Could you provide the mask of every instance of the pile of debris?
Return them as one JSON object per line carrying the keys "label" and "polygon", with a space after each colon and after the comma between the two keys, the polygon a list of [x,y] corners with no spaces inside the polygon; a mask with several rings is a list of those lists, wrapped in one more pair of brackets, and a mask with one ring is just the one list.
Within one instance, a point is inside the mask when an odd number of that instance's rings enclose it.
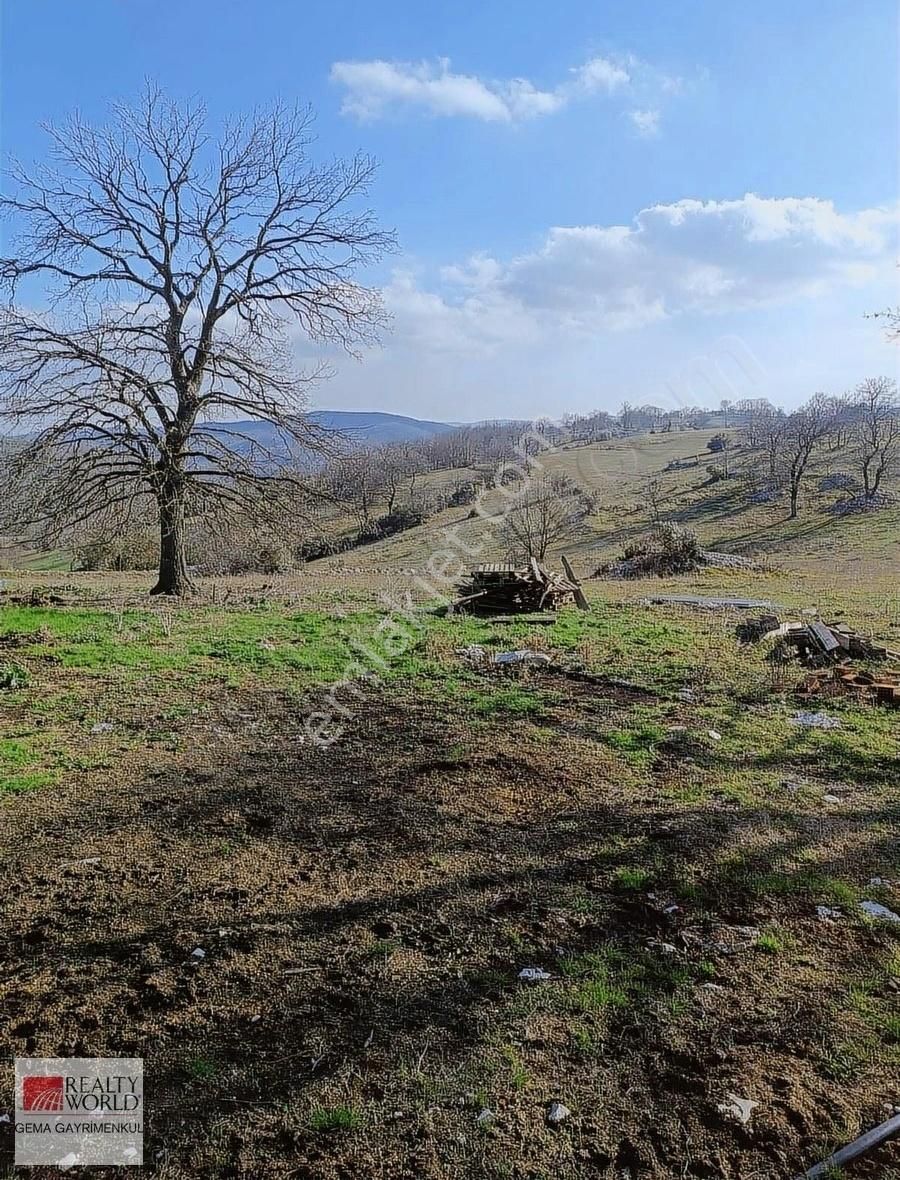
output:
{"label": "pile of debris", "polygon": [[836,666],[818,670],[808,675],[799,685],[797,691],[799,696],[817,697],[850,696],[862,703],[880,704],[900,708],[900,670],[880,670],[876,673],[863,669],[855,668],[848,663],[842,663]]}
{"label": "pile of debris", "polygon": [[900,662],[900,652],[878,643],[843,623],[827,623],[822,621],[780,622],[776,615],[766,614],[738,624],[737,635],[744,642],[772,641],[772,660],[783,661],[795,655],[801,663],[815,671],[803,678],[796,688],[800,697],[851,697],[860,702],[900,707],[900,668],[871,670],[856,666],[853,661],[865,661],[869,663]]}
{"label": "pile of debris", "polygon": [[778,623],[777,617],[771,616],[766,622],[774,622],[774,626],[763,634],[761,638],[775,641],[781,652],[788,648],[796,649],[802,662],[812,667],[818,667],[848,659],[875,661],[900,660],[900,653],[875,642],[844,624],[829,624],[819,621]]}
{"label": "pile of debris", "polygon": [[521,567],[497,564],[486,564],[475,567],[466,581],[459,586],[460,597],[447,608],[447,614],[460,613],[487,614],[526,613],[557,609],[569,605],[577,605],[580,609],[588,610],[588,604],[567,560],[563,558],[566,575],[546,570],[533,557],[529,564]]}
{"label": "pile of debris", "polygon": [[680,527],[672,522],[662,522],[648,535],[634,539],[625,546],[622,558],[601,565],[593,576],[600,578],[631,579],[655,576],[665,577],[693,572],[705,568],[753,570],[759,568],[751,559],[737,554],[722,553],[702,548],[694,530]]}

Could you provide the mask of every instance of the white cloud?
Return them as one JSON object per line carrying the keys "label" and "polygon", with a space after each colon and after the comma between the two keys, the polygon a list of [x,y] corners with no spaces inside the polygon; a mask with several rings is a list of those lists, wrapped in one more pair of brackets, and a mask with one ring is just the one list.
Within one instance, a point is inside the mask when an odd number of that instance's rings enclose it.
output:
{"label": "white cloud", "polygon": [[892,244],[900,218],[897,207],[841,214],[831,202],[817,198],[763,198],[752,194],[730,202],[688,200],[643,209],[629,226],[575,226],[550,228],[539,249],[504,261],[483,254],[442,269],[436,289],[426,290],[409,271],[397,275],[385,291],[399,337],[436,351],[490,352],[525,341],[553,341],[631,330],[677,316],[706,316],[821,295],[837,288],[861,287],[879,278],[893,265]]}
{"label": "white cloud", "polygon": [[347,91],[341,110],[362,119],[373,119],[382,115],[391,106],[405,104],[419,106],[437,115],[465,115],[485,120],[509,120],[512,116],[507,100],[475,77],[451,73],[447,59],[441,59],[435,67],[424,62],[418,65],[395,64],[380,60],[365,62],[337,62],[331,68],[331,79],[343,85]]}
{"label": "white cloud", "polygon": [[[319,392],[324,404],[361,409],[377,407],[420,416],[457,420],[561,414],[569,409],[614,408],[624,399],[667,405],[726,396],[766,396],[795,405],[817,389],[839,392],[870,372],[893,371],[898,353],[864,314],[896,302],[896,242],[900,210],[896,207],[843,212],[819,198],[767,198],[751,194],[732,201],[685,200],[644,209],[627,225],[553,226],[535,249],[506,258],[483,253],[430,272],[408,260],[387,285],[385,298],[394,320],[392,334],[359,365],[334,360],[339,375]],[[767,374],[761,382],[737,376],[735,389],[709,390],[721,364],[731,376],[735,351],[755,358],[752,372]]]}
{"label": "white cloud", "polygon": [[629,117],[640,136],[651,139],[659,133],[660,111],[653,109],[636,109],[629,112]]}
{"label": "white cloud", "polygon": [[575,101],[596,94],[612,95],[627,92],[638,79],[643,89],[664,90],[673,81],[655,73],[633,56],[623,60],[596,56],[571,71],[570,78],[550,89],[542,89],[529,79],[489,80],[452,71],[449,59],[440,57],[436,62],[403,63],[381,60],[336,62],[331,66],[330,79],[345,89],[342,112],[362,120],[372,120],[402,108],[415,108],[436,116],[463,116],[488,121],[512,123],[554,113]]}
{"label": "white cloud", "polygon": [[581,66],[573,70],[578,86],[589,92],[601,90],[612,93],[630,82],[630,74],[624,66],[602,57],[594,57]]}

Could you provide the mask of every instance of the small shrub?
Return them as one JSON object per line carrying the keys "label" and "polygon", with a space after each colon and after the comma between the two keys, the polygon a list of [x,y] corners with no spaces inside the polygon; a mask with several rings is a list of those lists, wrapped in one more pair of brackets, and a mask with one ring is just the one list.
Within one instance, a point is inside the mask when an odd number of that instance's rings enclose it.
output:
{"label": "small shrub", "polygon": [[707,450],[713,453],[720,453],[728,449],[729,441],[728,436],[723,433],[718,433],[710,438],[707,444]]}
{"label": "small shrub", "polygon": [[447,498],[446,503],[446,507],[460,507],[469,505],[474,503],[478,496],[478,488],[476,484],[470,481],[458,484],[450,493]]}

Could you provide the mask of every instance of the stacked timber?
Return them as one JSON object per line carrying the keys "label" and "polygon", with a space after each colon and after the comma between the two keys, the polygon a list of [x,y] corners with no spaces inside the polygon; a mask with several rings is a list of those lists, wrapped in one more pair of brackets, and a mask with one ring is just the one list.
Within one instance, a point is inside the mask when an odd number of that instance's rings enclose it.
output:
{"label": "stacked timber", "polygon": [[527,565],[483,564],[475,567],[459,588],[460,597],[448,607],[447,613],[500,614],[514,614],[556,610],[567,605],[577,605],[582,609],[588,609],[586,600],[568,562],[564,560],[566,575],[547,570],[533,557]]}

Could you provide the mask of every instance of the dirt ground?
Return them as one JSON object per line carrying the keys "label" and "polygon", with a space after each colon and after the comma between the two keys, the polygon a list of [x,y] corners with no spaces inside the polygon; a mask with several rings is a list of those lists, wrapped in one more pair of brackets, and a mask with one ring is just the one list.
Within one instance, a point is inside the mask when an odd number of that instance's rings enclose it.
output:
{"label": "dirt ground", "polygon": [[[900,1101],[900,1080],[880,1061],[845,1069],[840,1049],[857,1034],[838,982],[892,953],[892,933],[863,923],[825,924],[802,890],[763,895],[729,873],[729,856],[764,875],[802,845],[819,873],[864,873],[877,855],[896,856],[897,815],[860,787],[839,814],[786,828],[767,810],[727,799],[697,803],[617,780],[585,735],[597,719],[598,693],[566,681],[541,725],[519,718],[474,725],[465,708],[420,696],[372,691],[347,737],[325,752],[305,742],[296,703],[276,693],[216,692],[173,725],[178,741],[136,748],[106,735],[113,769],[72,773],[59,787],[21,795],[4,807],[0,844],[5,884],[0,901],[0,1043],[7,1055],[143,1056],[148,1108],[145,1161],[158,1177],[460,1178],[465,1177],[786,1180]],[[123,704],[116,728],[150,730],[169,701]],[[673,745],[657,755],[658,780],[689,775],[696,751]],[[881,1180],[900,1175],[900,1146],[894,1145],[851,1173]],[[718,1109],[730,1093],[759,1103],[745,1127]],[[790,953],[765,953],[760,931],[790,931]],[[551,979],[531,986],[516,979],[525,965],[545,968]],[[572,1113],[558,1129],[546,1122],[551,1102],[562,1101]],[[627,877],[636,856],[654,867],[652,882]],[[0,1167],[11,1158],[11,1127],[0,1124]],[[882,1001],[900,982],[886,973],[872,986]]]}

